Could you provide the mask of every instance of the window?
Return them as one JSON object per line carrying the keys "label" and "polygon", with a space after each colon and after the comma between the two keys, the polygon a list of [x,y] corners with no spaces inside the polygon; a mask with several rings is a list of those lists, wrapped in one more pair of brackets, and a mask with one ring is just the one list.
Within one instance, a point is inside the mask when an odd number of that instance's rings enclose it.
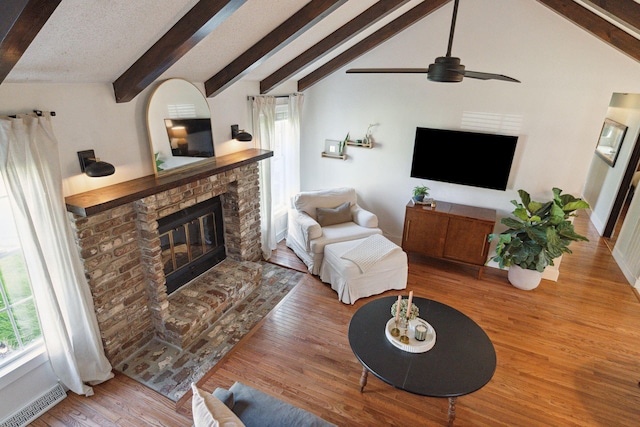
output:
{"label": "window", "polygon": [[42,343],[40,324],[37,315],[28,274],[4,183],[0,175],[0,222],[2,226],[0,230],[0,368],[15,360],[32,348]]}
{"label": "window", "polygon": [[273,149],[274,154],[271,161],[272,213],[275,226],[276,237],[279,242],[285,237],[287,224],[288,198],[286,183],[286,178],[287,174],[286,167],[287,163],[286,154],[286,145],[290,143],[288,130],[289,126],[288,119],[289,119],[288,106],[286,103],[277,103],[275,113],[275,139]]}

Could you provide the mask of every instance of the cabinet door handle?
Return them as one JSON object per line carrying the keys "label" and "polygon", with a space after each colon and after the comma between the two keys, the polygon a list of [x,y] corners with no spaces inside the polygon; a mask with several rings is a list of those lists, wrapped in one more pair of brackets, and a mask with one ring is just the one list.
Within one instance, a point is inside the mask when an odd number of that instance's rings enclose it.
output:
{"label": "cabinet door handle", "polygon": [[408,220],[407,223],[407,225],[405,233],[405,241],[408,241],[410,228],[411,222],[411,220]]}

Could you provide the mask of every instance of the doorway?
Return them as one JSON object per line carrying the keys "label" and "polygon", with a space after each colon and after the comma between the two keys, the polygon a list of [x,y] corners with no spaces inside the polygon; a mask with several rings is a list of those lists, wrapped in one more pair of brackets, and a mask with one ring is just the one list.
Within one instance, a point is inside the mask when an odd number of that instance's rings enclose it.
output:
{"label": "doorway", "polygon": [[603,237],[606,238],[607,245],[612,249],[618,237],[619,232],[626,217],[626,214],[633,198],[638,192],[637,188],[640,180],[640,136],[636,140],[626,169],[624,174],[608,219],[603,232]]}

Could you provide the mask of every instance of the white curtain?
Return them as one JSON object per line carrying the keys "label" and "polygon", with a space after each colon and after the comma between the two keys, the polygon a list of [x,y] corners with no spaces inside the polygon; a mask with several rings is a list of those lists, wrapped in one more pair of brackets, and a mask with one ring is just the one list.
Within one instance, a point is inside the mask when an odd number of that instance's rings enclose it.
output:
{"label": "white curtain", "polygon": [[304,94],[293,94],[288,97],[288,129],[287,144],[284,145],[286,163],[285,168],[286,172],[285,177],[285,183],[288,200],[300,191],[300,127],[301,115],[304,98]]}
{"label": "white curtain", "polygon": [[0,117],[0,170],[6,185],[26,261],[45,345],[54,371],[63,385],[76,393],[89,396],[93,394],[92,385],[107,380],[113,376],[110,365],[104,354],[90,291],[67,216],[62,191],[62,181],[59,162],[58,145],[52,130],[50,113],[40,117],[33,115],[20,115],[16,118]]}
{"label": "white curtain", "polygon": [[[260,204],[261,224],[261,247],[264,259],[269,260],[272,250],[276,249],[277,242],[272,219],[271,174],[271,159],[265,159],[259,163]],[[256,147],[267,150],[273,150],[275,135],[275,118],[276,98],[272,96],[255,96],[252,102],[253,128],[253,134]]]}
{"label": "white curtain", "polygon": [[[280,146],[283,153],[276,153],[284,159],[284,171],[283,178],[284,190],[287,200],[300,191],[300,120],[304,94],[292,94],[286,99],[287,111],[287,122],[285,128],[284,135],[276,135],[276,107],[278,100],[272,96],[255,96],[252,101],[253,129],[256,147],[275,151],[275,143],[277,136],[282,142]],[[273,214],[274,208],[272,200],[272,178],[271,173],[272,159],[260,161],[261,215],[261,224],[262,250],[264,259],[269,259],[272,251],[276,249],[277,243],[275,218]]]}

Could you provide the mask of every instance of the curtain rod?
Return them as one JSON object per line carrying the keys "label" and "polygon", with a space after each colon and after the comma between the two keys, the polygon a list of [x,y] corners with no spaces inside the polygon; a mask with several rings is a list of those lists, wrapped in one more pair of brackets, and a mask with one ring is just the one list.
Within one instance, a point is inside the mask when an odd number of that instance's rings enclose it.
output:
{"label": "curtain rod", "polygon": [[[32,110],[37,116],[41,116],[43,115],[43,111],[41,110],[34,110],[36,109]],[[8,117],[15,118],[17,117],[17,114],[13,114],[15,115],[8,115]],[[55,111],[51,111],[50,114],[52,116],[56,116],[56,115]]]}
{"label": "curtain rod", "polygon": [[[287,98],[291,95],[281,95],[277,96],[272,96],[270,97],[277,98]],[[247,96],[247,100],[251,101],[251,100],[255,99],[255,96]],[[294,95],[298,95],[296,94],[291,94]],[[271,95],[267,95],[265,96],[269,96]]]}

